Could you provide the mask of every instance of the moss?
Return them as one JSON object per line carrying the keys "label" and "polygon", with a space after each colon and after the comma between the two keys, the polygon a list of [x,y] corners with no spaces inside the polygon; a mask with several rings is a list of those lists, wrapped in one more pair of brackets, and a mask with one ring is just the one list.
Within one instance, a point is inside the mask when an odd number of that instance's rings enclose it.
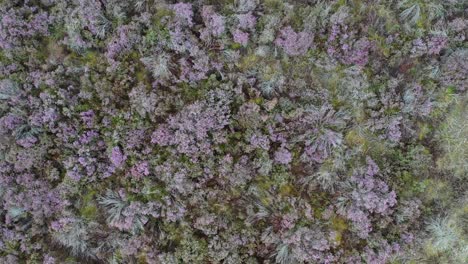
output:
{"label": "moss", "polygon": [[329,194],[327,193],[322,191],[318,191],[311,194],[309,194],[309,202],[314,212],[314,216],[318,219],[322,219],[322,215],[323,213],[330,204],[329,200],[330,198]]}
{"label": "moss", "polygon": [[113,116],[115,117],[112,117],[111,123],[113,127],[120,127],[125,125],[126,123],[126,122],[122,117],[118,116]]}
{"label": "moss", "polygon": [[161,185],[155,185],[150,188],[150,191],[146,198],[148,200],[150,200],[163,201],[166,196],[168,195],[168,191],[166,190],[165,186]]}
{"label": "moss", "polygon": [[425,179],[420,179],[417,177],[406,171],[404,171],[400,174],[399,178],[400,184],[399,182],[399,187],[397,190],[399,194],[400,197],[405,197],[409,198],[417,196],[422,193],[426,191],[430,182],[429,180]]}
{"label": "moss", "polygon": [[347,5],[348,0],[339,0],[335,3],[334,8],[336,10],[338,10],[339,7],[342,7]]}
{"label": "moss", "polygon": [[208,89],[207,88],[211,85],[208,85],[208,81],[203,82],[205,85],[202,84],[202,88],[196,87],[192,87],[187,83],[183,83],[179,84],[181,91],[180,91],[183,97],[184,98],[189,102],[193,102],[197,100],[201,99]]}
{"label": "moss", "polygon": [[[87,66],[94,69],[98,69],[102,68],[103,57],[98,51],[89,49],[82,53],[78,53],[74,51],[68,54],[69,55],[64,58],[69,62],[67,63],[76,64],[82,66]],[[51,46],[50,52],[51,54],[56,52],[57,46]],[[64,52],[63,50],[62,53]],[[53,55],[56,56],[58,55]]]}
{"label": "moss", "polygon": [[384,57],[389,57],[391,52],[391,48],[386,42],[386,37],[384,36],[379,35],[378,32],[374,31],[375,30],[370,30],[369,36],[369,40],[372,41],[377,44],[377,47]]}
{"label": "moss", "polygon": [[175,14],[173,10],[168,8],[158,8],[156,12],[152,18],[153,23],[154,25],[158,25],[160,24],[162,19],[166,17],[173,17]]}
{"label": "moss", "polygon": [[156,12],[152,18],[152,27],[147,31],[145,36],[145,40],[147,43],[152,45],[157,43],[160,40],[166,40],[170,39],[170,36],[169,31],[165,26],[165,20],[166,18],[170,18],[174,16],[174,11],[170,9],[164,8],[159,8]]}
{"label": "moss", "polygon": [[334,216],[330,221],[331,228],[336,232],[336,234],[333,242],[340,246],[341,242],[342,244],[343,234],[348,228],[348,225],[345,219],[341,217],[337,216]]}
{"label": "moss", "polygon": [[159,28],[155,28],[149,29],[146,33],[144,40],[145,44],[148,45],[154,45],[160,41],[165,41],[170,39],[170,34],[168,29],[163,27]]}
{"label": "moss", "polygon": [[147,258],[146,254],[142,253],[137,257],[137,264],[146,264],[150,262],[147,259]]}
{"label": "moss", "polygon": [[365,149],[368,149],[371,142],[367,139],[365,135],[358,130],[357,129],[353,129],[348,132],[347,133],[344,138],[346,145],[350,146],[351,147],[358,147],[360,146]]}
{"label": "moss", "polygon": [[149,78],[148,71],[145,69],[140,69],[136,71],[135,75],[138,82],[140,82],[148,84],[149,82]]}
{"label": "moss", "polygon": [[213,210],[212,212],[218,215],[225,215],[225,214],[230,212],[233,209],[227,204],[214,203],[212,208]]}
{"label": "moss", "polygon": [[249,54],[251,55],[247,55],[242,58],[240,64],[237,66],[241,69],[239,70],[247,71],[250,69],[254,69],[258,67],[258,64],[261,58],[253,54]]}
{"label": "moss", "polygon": [[421,122],[419,122],[417,123],[418,131],[418,138],[419,140],[423,140],[429,136],[433,130],[433,128],[430,124]]}
{"label": "moss", "polygon": [[309,14],[310,10],[310,9],[305,6],[300,5],[296,5],[295,7],[294,5],[294,15],[290,18],[289,25],[296,31],[301,31],[303,30],[303,26],[304,18]]}
{"label": "moss", "polygon": [[229,48],[234,50],[238,50],[242,48],[242,45],[238,43],[232,43],[229,47]]}
{"label": "moss", "polygon": [[83,55],[83,62],[89,66],[93,68],[99,67],[99,64],[103,62],[102,57],[97,51],[87,50]]}
{"label": "moss", "polygon": [[84,207],[80,210],[80,214],[83,218],[88,219],[97,219],[98,217],[98,210],[97,206],[93,204],[90,204]]}
{"label": "moss", "polygon": [[293,196],[297,194],[297,190],[296,192],[294,185],[287,183],[282,185],[281,185],[279,189],[279,194],[282,196]]}
{"label": "moss", "polygon": [[93,189],[88,189],[88,191],[85,195],[81,197],[81,202],[82,206],[80,210],[80,214],[83,218],[93,220],[93,219],[97,219],[99,215],[99,210],[94,202],[96,197],[97,191]]}
{"label": "moss", "polygon": [[264,103],[264,98],[262,97],[258,97],[251,100],[253,101],[253,102],[258,105],[262,105],[263,101]]}
{"label": "moss", "polygon": [[82,103],[84,104],[80,104],[74,107],[74,111],[79,112],[84,112],[89,110],[92,109],[91,105],[90,105],[86,103]]}
{"label": "moss", "polygon": [[6,56],[5,51],[1,50],[0,51],[0,62],[3,63],[7,64],[10,63],[10,59]]}
{"label": "moss", "polygon": [[192,233],[184,233],[179,243],[180,246],[176,249],[175,256],[183,263],[206,263],[208,254],[208,244],[206,240],[201,238],[195,237]]}
{"label": "moss", "polygon": [[428,203],[436,202],[449,205],[452,199],[452,189],[450,185],[446,181],[438,179],[426,179],[425,182],[426,187],[423,193],[423,196],[424,200]]}
{"label": "moss", "polygon": [[274,187],[274,182],[270,177],[266,176],[259,176],[255,178],[255,185],[262,190],[267,191],[269,191],[270,190],[273,185]]}

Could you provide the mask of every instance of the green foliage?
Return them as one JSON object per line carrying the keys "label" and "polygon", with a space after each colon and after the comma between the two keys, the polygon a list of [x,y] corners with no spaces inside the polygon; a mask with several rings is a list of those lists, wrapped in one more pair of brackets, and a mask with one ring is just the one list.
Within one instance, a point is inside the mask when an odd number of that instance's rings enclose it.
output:
{"label": "green foliage", "polygon": [[93,220],[97,220],[99,217],[99,210],[96,204],[94,199],[96,198],[97,191],[91,189],[88,193],[81,198],[81,203],[82,205],[80,210],[80,214],[84,219]]}
{"label": "green foliage", "polygon": [[458,99],[457,102],[446,117],[444,122],[440,126],[437,132],[437,137],[443,150],[443,153],[437,162],[439,169],[446,170],[455,177],[463,179],[466,179],[468,175],[468,124],[465,119],[468,115],[467,98],[466,96]]}
{"label": "green foliage", "polygon": [[179,262],[184,263],[204,263],[207,261],[208,249],[208,245],[205,239],[200,238],[193,235],[189,233],[184,233],[182,238],[179,242],[180,248],[179,246],[174,255],[175,255]]}
{"label": "green foliage", "polygon": [[439,263],[464,263],[468,258],[468,240],[467,235],[468,231],[466,221],[468,214],[466,203],[462,203],[463,207],[453,210],[448,216],[436,218],[430,222],[427,228],[430,235],[429,239],[425,241],[424,252],[428,260],[435,260]]}

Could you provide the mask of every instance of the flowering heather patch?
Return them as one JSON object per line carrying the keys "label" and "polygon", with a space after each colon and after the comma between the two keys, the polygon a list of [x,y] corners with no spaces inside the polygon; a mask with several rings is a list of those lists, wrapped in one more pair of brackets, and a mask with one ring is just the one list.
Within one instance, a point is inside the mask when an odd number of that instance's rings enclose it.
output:
{"label": "flowering heather patch", "polygon": [[467,259],[468,149],[467,111],[468,63],[466,0],[193,0],[0,0],[0,264],[33,263],[56,264],[89,263],[136,264],[219,263],[280,264],[311,263],[465,263]]}

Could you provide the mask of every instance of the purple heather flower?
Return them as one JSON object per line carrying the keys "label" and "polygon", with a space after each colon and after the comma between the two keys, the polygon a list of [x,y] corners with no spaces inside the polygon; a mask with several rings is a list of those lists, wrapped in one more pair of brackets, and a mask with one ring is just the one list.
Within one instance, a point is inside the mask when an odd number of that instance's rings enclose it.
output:
{"label": "purple heather flower", "polygon": [[136,35],[135,32],[136,29],[132,26],[124,25],[117,28],[117,32],[115,37],[108,43],[107,47],[106,56],[111,63],[121,54],[130,50],[133,45],[139,41],[139,35]]}
{"label": "purple heather flower", "polygon": [[270,142],[269,137],[264,135],[260,135],[254,134],[250,139],[250,144],[255,148],[261,148],[265,150],[269,150],[270,146]]}
{"label": "purple heather flower", "polygon": [[23,15],[11,8],[7,13],[2,13],[2,17],[0,21],[0,48],[5,49],[9,49],[14,48],[17,43],[23,40],[25,40],[36,35],[48,35],[48,25],[52,22],[52,18],[48,16],[48,14],[44,12],[41,12],[32,16],[32,18],[27,21],[23,19]]}
{"label": "purple heather flower", "polygon": [[290,163],[292,160],[292,156],[290,152],[286,149],[285,148],[281,148],[275,152],[274,157],[275,161],[279,163],[280,164],[286,165]]}
{"label": "purple heather flower", "polygon": [[372,43],[368,40],[366,38],[362,38],[355,42],[351,48],[346,44],[343,45],[342,48],[344,55],[343,59],[344,63],[349,64],[354,64],[358,65],[363,66],[367,64],[370,50],[372,46]]}
{"label": "purple heather flower", "polygon": [[114,166],[118,168],[121,167],[126,159],[126,157],[122,152],[119,147],[114,147],[112,150],[111,157],[111,161]]}
{"label": "purple heather flower", "polygon": [[16,141],[17,143],[18,144],[25,148],[29,148],[33,146],[38,140],[36,137],[32,136],[28,136],[28,137],[20,139]]}
{"label": "purple heather flower", "polygon": [[249,34],[242,31],[238,29],[233,33],[234,42],[241,44],[242,46],[246,46],[248,42],[249,36]]}
{"label": "purple heather flower", "polygon": [[91,142],[94,139],[99,136],[98,132],[97,132],[93,130],[89,130],[91,131],[87,131],[81,135],[78,142],[74,142],[77,144],[87,144]]}
{"label": "purple heather flower", "polygon": [[80,113],[80,116],[81,118],[88,128],[92,126],[94,119],[95,115],[93,110],[88,110],[88,111]]}
{"label": "purple heather flower", "polygon": [[413,45],[411,51],[412,57],[417,57],[422,55],[426,53],[427,51],[427,46],[425,42],[420,38],[416,38],[418,39],[413,40],[412,45]]}
{"label": "purple heather flower", "polygon": [[153,133],[151,142],[162,146],[173,145],[179,153],[190,155],[194,159],[200,155],[205,154],[210,154],[212,151],[211,146],[213,142],[210,138],[210,135],[214,135],[222,130],[229,122],[229,111],[228,102],[229,98],[225,97],[224,93],[217,94],[214,92],[212,97],[218,97],[207,101],[199,101],[189,105],[176,115],[169,118],[168,122]]}
{"label": "purple heather flower", "polygon": [[5,128],[9,130],[13,130],[24,122],[23,119],[18,116],[10,113],[0,118],[0,124]]}
{"label": "purple heather flower", "polygon": [[59,220],[51,222],[51,229],[55,231],[60,231],[66,226],[71,223],[73,223],[74,220],[70,218],[66,217],[64,218],[60,218]]}
{"label": "purple heather flower", "polygon": [[312,45],[313,39],[313,35],[309,32],[302,32],[296,33],[292,28],[288,26],[288,27],[281,29],[278,37],[276,38],[275,43],[278,46],[282,47],[287,54],[293,56],[302,55],[307,52],[307,51]]}
{"label": "purple heather flower", "polygon": [[131,170],[131,175],[136,178],[141,178],[144,176],[148,176],[149,174],[148,162],[140,162],[139,164],[132,167]]}
{"label": "purple heather flower", "polygon": [[162,126],[159,128],[154,132],[153,133],[151,137],[151,143],[160,145],[161,146],[166,146],[170,144],[172,137],[172,135],[168,128],[166,126]]}
{"label": "purple heather flower", "polygon": [[192,25],[193,27],[193,23],[192,18],[193,20],[193,14],[192,5],[193,4],[180,2],[181,3],[174,4],[172,7],[173,11],[174,10],[176,17],[182,20],[183,22],[184,23],[191,27]]}
{"label": "purple heather flower", "polygon": [[218,37],[224,32],[225,28],[225,21],[224,17],[216,13],[213,6],[204,6],[202,9],[202,17],[206,27],[201,33],[201,38],[207,40],[210,34],[211,35],[217,37]]}
{"label": "purple heather flower", "polygon": [[55,258],[49,255],[45,255],[44,257],[43,264],[55,264],[57,263]]}
{"label": "purple heather flower", "polygon": [[371,177],[378,174],[379,172],[379,167],[377,165],[370,157],[366,157],[366,161],[368,166],[367,165],[367,169],[366,174]]}
{"label": "purple heather flower", "polygon": [[238,27],[245,30],[250,29],[250,30],[254,29],[254,28],[256,24],[256,17],[250,12],[246,14],[241,14],[237,15],[238,20],[239,22]]}
{"label": "purple heather flower", "polygon": [[401,138],[402,134],[400,128],[400,119],[402,118],[394,118],[389,125],[388,129],[387,127],[388,139],[389,139],[394,142],[399,142],[399,141]]}
{"label": "purple heather flower", "polygon": [[281,220],[280,224],[282,229],[287,230],[288,230],[294,227],[296,222],[297,218],[295,215],[289,214],[285,214],[281,219]]}
{"label": "purple heather flower", "polygon": [[428,54],[433,55],[438,55],[442,49],[446,48],[448,42],[448,38],[445,36],[432,36],[428,41],[428,45],[427,43],[428,49]]}

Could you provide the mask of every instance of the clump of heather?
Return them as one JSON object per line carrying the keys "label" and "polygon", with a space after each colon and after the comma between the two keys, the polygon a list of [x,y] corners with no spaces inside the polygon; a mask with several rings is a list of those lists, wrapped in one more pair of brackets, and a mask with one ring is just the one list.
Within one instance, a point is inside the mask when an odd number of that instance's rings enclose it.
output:
{"label": "clump of heather", "polygon": [[312,45],[313,37],[312,33],[308,32],[302,32],[296,33],[291,27],[287,27],[280,30],[280,35],[276,38],[275,43],[278,46],[283,48],[285,52],[289,55],[297,56],[298,55],[302,55],[307,52],[307,51]]}
{"label": "clump of heather", "polygon": [[0,1],[0,263],[279,263],[462,263],[467,257],[466,203],[467,199],[467,129],[466,120],[468,62],[466,6],[460,1],[354,1],[230,0],[216,1],[118,0],[35,1]]}

